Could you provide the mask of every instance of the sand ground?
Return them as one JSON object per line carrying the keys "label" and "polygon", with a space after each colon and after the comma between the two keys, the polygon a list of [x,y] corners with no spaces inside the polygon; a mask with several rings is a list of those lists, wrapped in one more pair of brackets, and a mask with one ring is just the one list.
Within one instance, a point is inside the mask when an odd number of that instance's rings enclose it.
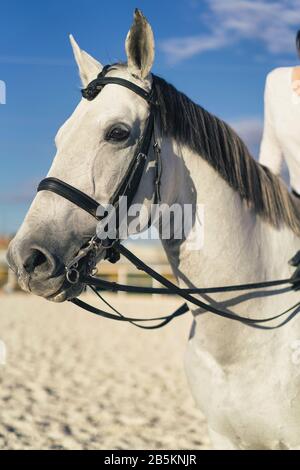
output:
{"label": "sand ground", "polygon": [[[6,345],[6,363],[0,366],[0,449],[204,449],[209,447],[205,420],[195,406],[189,391],[183,368],[183,356],[191,320],[190,315],[176,320],[160,331],[142,331],[131,326],[96,317],[81,310],[69,303],[57,305],[36,297],[23,294],[0,295],[0,340]],[[144,315],[170,312],[179,303],[173,299],[156,299],[136,296],[106,295],[123,312]]]}

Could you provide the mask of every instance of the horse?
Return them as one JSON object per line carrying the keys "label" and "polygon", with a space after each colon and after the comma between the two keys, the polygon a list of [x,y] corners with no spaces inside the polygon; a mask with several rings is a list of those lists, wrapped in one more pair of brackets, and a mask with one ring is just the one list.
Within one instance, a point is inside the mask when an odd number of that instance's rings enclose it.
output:
{"label": "horse", "polygon": [[[152,73],[155,47],[152,28],[140,10],[136,10],[125,43],[127,62],[114,64],[106,68],[106,77],[119,77],[149,92],[154,86],[157,98],[155,132],[160,145],[162,167],[160,193],[161,201],[170,206],[174,203],[204,206],[204,242],[201,249],[191,250],[185,238],[177,239],[172,231],[162,242],[179,287],[212,286],[260,281],[292,276],[292,268],[287,262],[299,248],[300,224],[300,206],[282,180],[252,158],[246,146],[230,126],[195,103],[169,83]],[[300,370],[294,354],[300,336],[300,322],[295,318],[281,329],[254,329],[245,324],[216,316],[194,305],[190,305],[193,320],[184,361],[188,382],[196,403],[206,417],[214,449],[300,449]],[[124,177],[146,125],[149,113],[149,104],[142,97],[126,87],[110,82],[92,101],[81,99],[73,113],[58,131],[55,139],[57,151],[47,177],[59,178],[102,203],[108,203]],[[84,285],[66,283],[64,267],[96,229],[96,220],[69,201],[49,191],[40,191],[36,196],[8,251],[8,263],[17,274],[20,285],[24,290],[57,303],[79,296]],[[232,312],[237,308],[246,317],[265,318],[297,302],[298,292],[282,289],[280,297],[275,290],[267,288],[257,293],[221,293],[201,296],[212,304]],[[69,36],[84,88],[104,70],[102,64],[79,47],[74,38]],[[134,201],[149,210],[154,195],[153,148],[148,155],[141,182],[136,190]]]}

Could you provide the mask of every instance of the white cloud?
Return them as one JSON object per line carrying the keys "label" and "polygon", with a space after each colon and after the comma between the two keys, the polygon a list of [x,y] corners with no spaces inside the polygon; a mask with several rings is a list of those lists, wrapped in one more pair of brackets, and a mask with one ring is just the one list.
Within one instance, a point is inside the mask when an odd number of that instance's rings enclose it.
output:
{"label": "white cloud", "polygon": [[300,28],[300,0],[205,0],[207,7],[206,13],[201,15],[200,19],[202,24],[210,33],[186,37],[176,37],[167,39],[161,42],[160,47],[166,53],[169,62],[177,62],[208,50],[219,49],[243,40],[259,40],[264,46],[266,51],[273,54],[295,54],[295,31]]}
{"label": "white cloud", "polygon": [[230,126],[235,130],[245,143],[253,156],[256,157],[258,156],[259,149],[262,136],[263,127],[263,123],[261,119],[254,117],[249,117],[234,121],[229,122]]}
{"label": "white cloud", "polygon": [[225,46],[228,42],[224,36],[216,34],[215,36],[211,35],[203,36],[194,36],[182,38],[173,38],[165,41],[161,44],[161,48],[168,56],[168,61],[172,63],[178,62],[182,60],[186,59],[195,55],[209,50],[214,50]]}

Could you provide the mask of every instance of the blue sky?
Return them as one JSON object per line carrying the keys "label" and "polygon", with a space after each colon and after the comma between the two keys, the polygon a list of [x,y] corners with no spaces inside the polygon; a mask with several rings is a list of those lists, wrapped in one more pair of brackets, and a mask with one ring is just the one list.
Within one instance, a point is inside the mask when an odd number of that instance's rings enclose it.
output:
{"label": "blue sky", "polygon": [[266,73],[275,67],[299,64],[294,45],[296,32],[300,27],[300,0],[165,0],[160,2],[152,0],[116,0],[108,2],[101,0],[55,0],[39,2],[35,0],[2,0],[0,8],[0,79],[6,83],[7,90],[6,105],[0,105],[0,154],[1,162],[0,185],[0,233],[14,232],[20,224],[32,199],[37,182],[46,174],[55,153],[54,138],[56,131],[72,111],[80,98],[80,84],[68,38],[68,33],[73,33],[80,46],[104,63],[125,59],[124,41],[131,22],[134,8],[139,7],[148,18],[154,31],[156,43],[156,59],[153,71],[170,81],[179,89],[210,111],[233,125],[249,146],[253,153],[257,154],[261,133],[263,110],[263,91]]}

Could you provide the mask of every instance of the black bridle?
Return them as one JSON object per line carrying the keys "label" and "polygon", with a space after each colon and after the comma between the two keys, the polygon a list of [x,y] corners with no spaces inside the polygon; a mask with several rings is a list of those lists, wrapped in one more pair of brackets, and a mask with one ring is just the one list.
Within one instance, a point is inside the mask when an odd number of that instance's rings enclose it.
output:
{"label": "black bridle", "polygon": [[[67,281],[71,284],[83,283],[91,288],[115,313],[110,313],[92,306],[77,298],[70,299],[74,304],[92,313],[111,319],[129,322],[140,328],[149,329],[155,329],[164,326],[174,318],[186,313],[189,309],[186,303],[169,315],[151,318],[137,318],[124,316],[105,301],[97,289],[108,291],[117,291],[137,293],[178,295],[195,306],[219,316],[241,322],[249,326],[265,329],[273,329],[284,325],[297,313],[300,306],[300,301],[282,313],[263,319],[247,318],[226,310],[219,309],[213,305],[194,297],[194,295],[259,289],[286,285],[284,292],[298,288],[300,280],[298,275],[288,279],[210,288],[195,288],[185,289],[179,287],[151,268],[120,243],[118,236],[113,239],[102,240],[95,235],[65,267]],[[149,93],[128,80],[116,77],[105,77],[110,66],[105,66],[100,74],[82,92],[83,97],[89,101],[94,99],[107,84],[116,84],[127,88],[147,101],[149,105],[149,114],[144,131],[137,145],[134,155],[121,183],[112,198],[111,204],[117,208],[119,199],[126,195],[128,206],[130,206],[135,196],[143,175],[150,151],[151,143],[153,147],[155,162],[154,201],[160,202],[161,159],[159,146],[155,138],[155,118],[157,105],[154,85]],[[117,262],[122,255],[139,269],[143,271],[165,287],[157,288],[124,285],[106,281],[92,275],[94,271],[99,253],[105,249],[106,257],[110,262]],[[89,196],[65,182],[53,177],[48,177],[41,181],[38,187],[38,191],[47,190],[55,193],[71,202],[98,220],[104,219],[98,216],[100,204]],[[280,318],[290,312],[289,316],[279,324],[275,326],[268,326],[264,324]],[[156,325],[144,325],[140,323],[158,321]],[[283,291],[276,291],[277,295]]]}

